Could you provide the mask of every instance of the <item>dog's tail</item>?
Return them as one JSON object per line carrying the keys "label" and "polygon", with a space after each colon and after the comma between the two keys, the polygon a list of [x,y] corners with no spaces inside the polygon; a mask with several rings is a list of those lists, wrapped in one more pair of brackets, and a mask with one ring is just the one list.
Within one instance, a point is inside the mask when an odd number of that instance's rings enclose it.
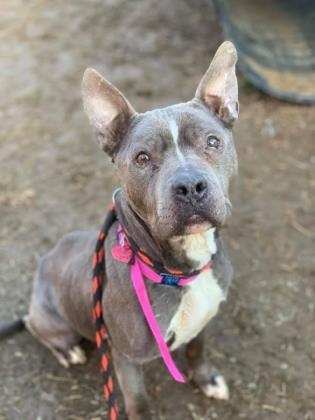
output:
{"label": "dog's tail", "polygon": [[21,319],[16,320],[4,325],[0,325],[0,340],[1,340],[8,337],[25,329],[25,322],[23,318],[19,318]]}

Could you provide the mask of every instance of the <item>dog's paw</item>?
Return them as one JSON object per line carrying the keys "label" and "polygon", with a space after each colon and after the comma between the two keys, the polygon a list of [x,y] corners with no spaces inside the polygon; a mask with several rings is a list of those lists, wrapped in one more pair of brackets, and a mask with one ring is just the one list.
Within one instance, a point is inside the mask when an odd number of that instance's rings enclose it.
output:
{"label": "dog's paw", "polygon": [[201,390],[204,394],[206,397],[222,400],[228,400],[229,398],[229,390],[225,380],[223,376],[221,375],[215,375],[210,378],[210,379],[209,383],[207,383],[201,386]]}
{"label": "dog's paw", "polygon": [[77,346],[72,347],[68,352],[68,360],[70,364],[82,364],[86,363],[87,359],[85,353],[81,347],[76,345]]}
{"label": "dog's paw", "polygon": [[76,345],[70,349],[66,352],[60,351],[59,349],[51,348],[52,351],[55,356],[60,364],[65,368],[69,368],[72,363],[74,365],[79,364],[83,364],[87,361],[86,356],[82,348]]}

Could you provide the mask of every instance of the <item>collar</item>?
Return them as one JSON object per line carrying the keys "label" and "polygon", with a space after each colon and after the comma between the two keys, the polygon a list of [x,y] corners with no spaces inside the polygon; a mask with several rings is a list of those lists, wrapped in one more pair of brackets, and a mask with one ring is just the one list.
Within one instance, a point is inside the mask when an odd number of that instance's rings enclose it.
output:
{"label": "collar", "polygon": [[170,286],[183,286],[195,280],[199,274],[213,267],[213,261],[211,259],[200,269],[187,273],[180,271],[171,270],[166,267],[165,268],[161,262],[155,260],[146,254],[130,236],[119,222],[117,230],[117,245],[112,248],[112,256],[118,261],[132,265],[136,259],[137,260],[141,270],[145,277],[152,282]]}

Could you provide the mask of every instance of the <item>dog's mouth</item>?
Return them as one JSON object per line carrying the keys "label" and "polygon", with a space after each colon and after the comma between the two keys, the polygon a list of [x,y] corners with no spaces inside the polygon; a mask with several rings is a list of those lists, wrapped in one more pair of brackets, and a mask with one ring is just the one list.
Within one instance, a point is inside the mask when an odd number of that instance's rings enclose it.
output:
{"label": "dog's mouth", "polygon": [[212,206],[205,206],[199,209],[193,208],[175,208],[173,207],[169,209],[158,218],[158,223],[152,224],[152,231],[157,236],[166,240],[171,238],[185,235],[198,234],[203,233],[212,228],[220,228],[224,226],[226,222],[227,214],[226,207],[217,204]]}
{"label": "dog's mouth", "polygon": [[185,234],[193,234],[202,233],[208,230],[212,227],[212,224],[208,221],[206,220],[202,217],[198,215],[193,215],[187,220],[185,230]]}

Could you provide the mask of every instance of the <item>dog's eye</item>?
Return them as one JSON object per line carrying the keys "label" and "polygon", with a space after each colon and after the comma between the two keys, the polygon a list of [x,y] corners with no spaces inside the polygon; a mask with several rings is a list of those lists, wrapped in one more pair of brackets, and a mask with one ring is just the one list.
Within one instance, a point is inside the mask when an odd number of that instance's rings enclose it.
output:
{"label": "dog's eye", "polygon": [[220,144],[220,140],[216,137],[212,135],[210,135],[209,137],[208,135],[207,142],[207,146],[213,148],[218,149],[218,148]]}
{"label": "dog's eye", "polygon": [[143,167],[150,161],[150,158],[148,154],[144,152],[140,152],[136,157],[135,160],[138,166]]}

